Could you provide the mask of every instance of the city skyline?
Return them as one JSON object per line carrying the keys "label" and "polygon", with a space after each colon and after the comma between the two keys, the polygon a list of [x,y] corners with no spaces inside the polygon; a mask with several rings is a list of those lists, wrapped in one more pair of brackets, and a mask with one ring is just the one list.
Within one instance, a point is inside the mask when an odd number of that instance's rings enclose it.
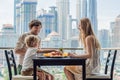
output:
{"label": "city skyline", "polygon": [[[3,0],[2,5],[0,2],[0,28],[3,27],[0,31],[0,43],[1,51],[0,49],[1,54],[0,65],[1,69],[0,73],[3,73],[0,76],[0,80],[2,75],[7,75],[6,76],[5,78],[7,78],[8,74],[7,72],[4,72],[7,68],[6,60],[4,54],[3,48],[8,49],[8,48],[13,49],[15,47],[20,35],[24,32],[28,32],[29,31],[28,24],[33,18],[37,19],[41,21],[43,26],[39,34],[37,35],[39,36],[41,40],[40,44],[40,48],[53,48],[60,49],[60,48],[64,49],[64,52],[73,52],[78,54],[81,53],[85,52],[85,50],[80,50],[84,47],[81,43],[80,36],[78,36],[78,30],[76,29],[76,25],[72,25],[72,21],[74,22],[80,19],[79,16],[85,16],[89,18],[92,18],[91,22],[98,21],[98,26],[99,32],[97,29],[97,37],[101,47],[100,52],[100,59],[102,64],[101,67],[103,67],[105,62],[108,50],[109,49],[113,49],[113,48],[119,51],[120,43],[119,39],[120,39],[120,12],[119,4],[120,0],[110,0],[97,0],[97,4],[95,4],[94,0],[46,0],[35,0],[34,1],[38,1],[38,5],[29,3],[29,2],[34,0],[25,0],[21,3],[20,2],[21,5],[14,6],[14,0]],[[64,67],[56,66],[58,67],[50,67],[49,71],[48,68],[44,67],[45,70],[47,70],[53,74],[54,74],[55,78],[55,80],[65,80],[65,75],[63,75],[64,73],[60,70]],[[120,59],[118,59],[117,60],[115,66],[115,70],[114,79],[119,80],[120,76],[120,69],[119,71],[120,65]],[[85,3],[81,5],[78,1],[84,1],[86,2]],[[37,9],[37,13],[42,12],[42,14],[37,14],[39,15],[35,16],[36,12],[36,7]],[[17,25],[16,27],[12,27],[14,26],[14,19]],[[98,14],[97,19],[99,20],[94,19],[94,17],[95,19]],[[93,5],[97,5],[97,11],[96,10],[96,6]],[[28,2],[24,3],[24,1],[28,1]],[[20,34],[16,34],[20,32],[22,32]],[[101,71],[103,71],[103,68],[101,68]],[[50,10],[46,12],[45,10]],[[106,30],[110,28],[111,26],[110,30]],[[70,50],[65,50],[68,48]],[[15,0],[16,1],[21,1],[19,0]],[[17,14],[15,16],[14,12],[15,13]],[[76,12],[77,13],[79,14],[77,16]],[[3,67],[4,68],[6,69],[4,71]],[[57,5],[56,3],[58,1]],[[75,5],[78,4],[78,6]],[[57,9],[54,8],[57,7]],[[97,12],[97,14],[93,14],[96,13]],[[69,1],[70,1],[70,5],[69,2]],[[59,22],[59,27],[58,25]],[[2,24],[7,24],[5,25]],[[94,30],[94,25],[93,28]]]}
{"label": "city skyline", "polygon": [[[104,0],[106,1],[101,0],[97,0],[97,3],[98,7],[97,5],[98,12],[97,10],[98,16],[98,29],[107,28],[107,30],[110,26],[110,22],[115,21],[115,18],[120,14],[119,11],[120,13],[119,4],[120,0],[113,0],[115,1],[111,0]],[[13,24],[13,22],[14,16],[13,18],[14,13],[13,9],[14,9],[14,5],[13,4],[14,4],[14,0],[8,1],[10,0],[5,0],[1,2],[0,5],[0,28],[1,28],[3,24],[9,24],[7,23],[12,24]],[[38,9],[36,10],[43,8],[49,10],[47,9],[51,6],[56,6],[56,0],[52,0],[50,1],[46,0],[42,1],[44,0],[38,0]],[[70,5],[71,5],[70,9],[70,13],[74,19],[75,15],[76,17],[75,8],[74,10],[76,3],[74,0],[70,0]],[[46,5],[43,4],[45,3]],[[13,5],[12,7],[11,5],[12,5]]]}

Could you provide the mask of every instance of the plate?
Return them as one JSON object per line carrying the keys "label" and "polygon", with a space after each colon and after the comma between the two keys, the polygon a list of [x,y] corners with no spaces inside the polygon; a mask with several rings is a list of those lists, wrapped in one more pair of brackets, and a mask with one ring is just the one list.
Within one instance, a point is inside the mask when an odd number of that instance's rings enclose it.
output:
{"label": "plate", "polygon": [[44,53],[43,55],[44,57],[53,58],[61,58],[68,57],[68,53],[64,53],[61,55],[54,55],[50,53]]}
{"label": "plate", "polygon": [[54,57],[45,57],[48,58],[65,58],[67,57],[61,56],[56,57],[58,56]]}
{"label": "plate", "polygon": [[67,58],[69,56],[58,56],[54,57],[46,56],[40,56],[37,58]]}

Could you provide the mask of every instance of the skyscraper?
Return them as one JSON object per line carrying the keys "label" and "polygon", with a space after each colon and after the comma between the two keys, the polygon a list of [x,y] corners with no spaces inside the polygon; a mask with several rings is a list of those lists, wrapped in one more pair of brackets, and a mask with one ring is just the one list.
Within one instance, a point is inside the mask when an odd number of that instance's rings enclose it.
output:
{"label": "skyscraper", "polygon": [[76,7],[77,11],[76,9],[76,17],[78,21],[78,23],[80,19],[84,17],[87,17],[87,0],[77,0]]}
{"label": "skyscraper", "polygon": [[13,28],[12,24],[4,24],[1,31],[0,36],[0,47],[15,47],[16,42],[18,38],[19,37],[15,34],[14,30],[14,26]]}
{"label": "skyscraper", "polygon": [[76,14],[77,12],[76,17],[78,21],[78,23],[80,19],[86,17],[88,17],[91,21],[93,27],[94,33],[95,31],[95,35],[97,35],[97,25],[98,27],[97,22],[97,0],[77,0],[77,4],[76,5],[77,9],[76,12],[77,10]]}
{"label": "skyscraper", "polygon": [[72,16],[70,15],[67,16],[67,20],[66,33],[66,40],[69,40],[72,36]]}
{"label": "skyscraper", "polygon": [[119,47],[120,45],[120,16],[119,14],[116,18],[115,22],[113,26],[114,27],[113,30],[112,37],[113,35],[112,39],[113,47]]}
{"label": "skyscraper", "polygon": [[54,29],[55,21],[54,23],[55,16],[53,14],[49,13],[44,13],[42,14],[41,14],[37,16],[38,20],[40,20],[42,23],[43,28],[42,29],[40,34],[39,34],[43,40],[46,36],[47,38],[47,35],[53,31],[56,31]]}
{"label": "skyscraper", "polygon": [[115,21],[111,22],[110,23],[110,47],[111,47],[115,46],[113,40],[114,42],[114,31],[115,25]]}
{"label": "skyscraper", "polygon": [[20,28],[19,30],[20,26],[20,7],[21,5],[20,4],[21,0],[14,0],[14,31],[17,32],[18,35],[20,32]]}
{"label": "skyscraper", "polygon": [[93,28],[93,29],[95,33],[95,35],[97,35],[98,29],[97,16],[97,0],[87,0],[87,16],[91,21]]}
{"label": "skyscraper", "polygon": [[50,12],[49,13],[53,14],[54,16],[54,18],[53,23],[54,21],[53,29],[51,30],[55,30],[53,31],[58,32],[58,27],[57,20],[58,22],[57,18],[58,14],[56,10],[56,7],[54,6],[49,7],[52,9],[48,11]]}
{"label": "skyscraper", "polygon": [[99,30],[98,34],[100,43],[102,48],[107,48],[111,45],[109,43],[110,41],[110,37],[109,39],[110,34],[109,36],[109,30],[105,29],[101,29],[103,30]]}
{"label": "skyscraper", "polygon": [[66,35],[67,31],[66,32],[67,28],[67,17],[69,14],[69,0],[57,0],[57,4],[58,14],[58,32],[62,37],[62,39],[66,39],[67,37],[67,33]]}
{"label": "skyscraper", "polygon": [[15,13],[14,17],[16,18],[13,18],[17,21],[15,22],[16,28],[16,30],[20,32],[17,34],[25,33],[23,32],[28,32],[29,28],[28,25],[29,27],[29,22],[34,19],[36,19],[36,10],[37,0],[15,0],[15,5],[16,3],[15,9]]}
{"label": "skyscraper", "polygon": [[19,3],[17,3],[15,7],[14,12],[15,13],[14,16],[14,25],[15,29],[14,27],[16,33],[19,34],[21,34],[21,29],[20,24],[21,26],[20,22],[21,24],[20,19],[21,12],[20,14],[21,4]]}

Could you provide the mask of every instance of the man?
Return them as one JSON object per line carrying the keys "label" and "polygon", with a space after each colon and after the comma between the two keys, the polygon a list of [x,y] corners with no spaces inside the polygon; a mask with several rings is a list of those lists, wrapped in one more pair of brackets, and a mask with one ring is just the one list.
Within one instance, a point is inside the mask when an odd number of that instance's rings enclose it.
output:
{"label": "man", "polygon": [[38,35],[42,27],[42,23],[40,21],[36,20],[32,20],[29,24],[29,27],[30,31],[21,35],[18,40],[16,45],[15,50],[14,48],[15,53],[19,55],[19,60],[18,71],[19,75],[21,73],[22,65],[25,53],[27,49],[26,44],[25,46],[25,41],[24,41],[26,36],[31,35]]}

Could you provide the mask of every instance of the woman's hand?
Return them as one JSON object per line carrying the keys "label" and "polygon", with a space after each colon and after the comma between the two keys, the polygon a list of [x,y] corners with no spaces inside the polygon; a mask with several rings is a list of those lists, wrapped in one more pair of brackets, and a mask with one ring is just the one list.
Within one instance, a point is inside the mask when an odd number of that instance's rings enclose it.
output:
{"label": "woman's hand", "polygon": [[70,57],[73,57],[74,58],[78,56],[74,53],[68,53],[69,58]]}

